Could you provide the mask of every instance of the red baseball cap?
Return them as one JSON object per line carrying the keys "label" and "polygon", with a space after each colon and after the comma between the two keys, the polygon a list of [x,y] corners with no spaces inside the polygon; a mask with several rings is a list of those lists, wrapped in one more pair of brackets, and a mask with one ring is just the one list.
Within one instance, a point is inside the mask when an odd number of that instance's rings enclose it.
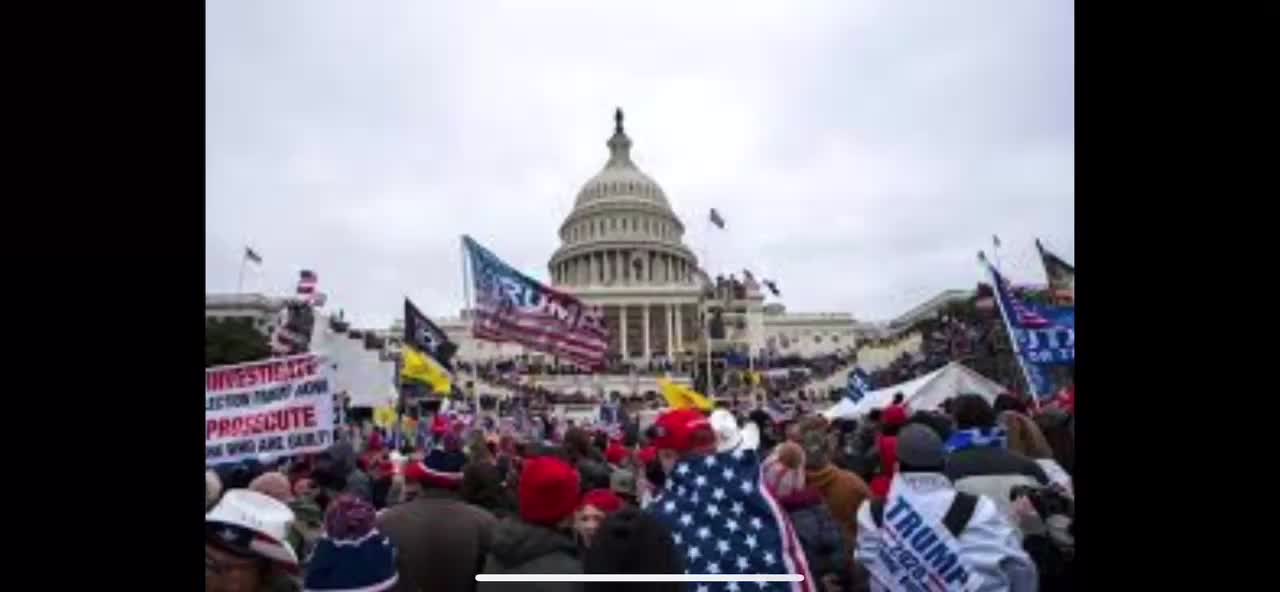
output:
{"label": "red baseball cap", "polygon": [[679,409],[666,412],[659,416],[650,430],[651,443],[658,449],[668,449],[683,453],[715,444],[715,435],[708,418],[699,411],[692,409]]}

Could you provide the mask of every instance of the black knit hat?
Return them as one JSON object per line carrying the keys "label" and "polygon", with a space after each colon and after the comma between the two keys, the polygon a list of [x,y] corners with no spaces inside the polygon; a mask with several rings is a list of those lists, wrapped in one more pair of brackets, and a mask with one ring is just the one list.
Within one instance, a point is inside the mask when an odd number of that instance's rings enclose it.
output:
{"label": "black knit hat", "polygon": [[[685,569],[683,557],[675,546],[670,530],[658,520],[639,510],[628,507],[610,515],[602,522],[593,539],[592,545],[585,555],[583,564],[584,574],[683,574]],[[685,584],[680,582],[646,583],[598,583],[590,582],[585,584],[585,591],[590,592],[596,590],[614,592],[632,589],[638,590],[683,592]]]}

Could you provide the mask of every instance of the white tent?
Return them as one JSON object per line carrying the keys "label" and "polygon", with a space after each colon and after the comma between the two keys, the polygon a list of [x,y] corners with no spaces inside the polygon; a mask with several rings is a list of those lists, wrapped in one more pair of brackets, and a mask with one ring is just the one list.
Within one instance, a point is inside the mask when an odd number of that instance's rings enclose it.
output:
{"label": "white tent", "polygon": [[905,405],[914,410],[934,410],[947,399],[963,394],[977,394],[991,402],[1001,393],[1008,392],[1006,388],[957,362],[952,362],[938,370],[903,383],[870,391],[856,404],[844,398],[823,413],[827,419],[852,418],[864,415],[874,408],[882,408],[890,405],[895,394],[903,393]]}

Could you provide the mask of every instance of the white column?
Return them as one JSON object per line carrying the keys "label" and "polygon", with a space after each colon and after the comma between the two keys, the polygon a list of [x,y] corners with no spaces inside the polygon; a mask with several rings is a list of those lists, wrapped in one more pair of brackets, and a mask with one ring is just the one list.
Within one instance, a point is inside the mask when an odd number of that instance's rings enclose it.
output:
{"label": "white column", "polygon": [[650,304],[646,302],[643,306],[642,318],[643,326],[642,337],[643,335],[643,354],[646,361],[651,360],[650,327]]}
{"label": "white column", "polygon": [[675,307],[675,336],[677,347],[683,351],[684,343],[682,332],[683,323],[682,322],[682,314],[683,304],[677,304]]}
{"label": "white column", "polygon": [[611,278],[613,282],[617,283],[621,281],[620,253],[617,251],[611,251],[613,262],[611,273]]}
{"label": "white column", "polygon": [[620,321],[619,325],[621,334],[620,337],[620,347],[622,358],[625,360],[629,360],[629,354],[627,340],[627,309],[625,304],[619,304],[619,315]]}
{"label": "white column", "polygon": [[674,310],[676,305],[669,304],[666,306],[667,312],[667,358],[671,358],[676,355],[675,337],[672,333],[676,331],[676,311]]}

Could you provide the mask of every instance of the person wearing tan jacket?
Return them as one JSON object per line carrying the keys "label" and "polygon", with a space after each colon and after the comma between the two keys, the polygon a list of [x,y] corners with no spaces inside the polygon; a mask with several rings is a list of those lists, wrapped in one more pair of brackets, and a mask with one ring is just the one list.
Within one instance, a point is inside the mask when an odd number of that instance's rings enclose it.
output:
{"label": "person wearing tan jacket", "polygon": [[831,448],[826,435],[826,421],[820,417],[812,417],[800,422],[799,434],[805,453],[806,483],[820,492],[837,523],[841,526],[846,548],[853,548],[856,537],[858,508],[872,495],[866,482],[856,474],[839,468],[831,462]]}

